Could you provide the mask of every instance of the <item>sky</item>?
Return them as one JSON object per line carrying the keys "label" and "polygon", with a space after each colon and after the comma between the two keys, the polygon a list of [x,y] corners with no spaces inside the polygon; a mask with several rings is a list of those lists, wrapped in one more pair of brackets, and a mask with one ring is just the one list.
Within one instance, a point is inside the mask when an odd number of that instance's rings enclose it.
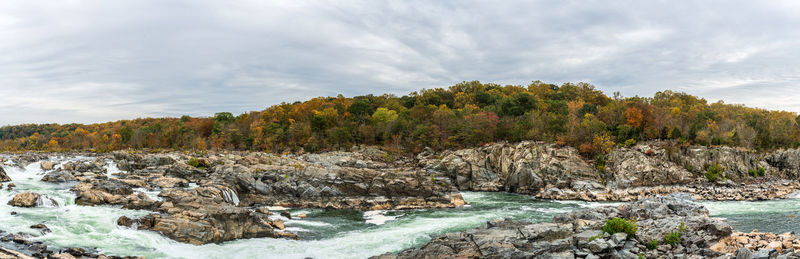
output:
{"label": "sky", "polygon": [[624,96],[652,96],[655,92],[668,89],[694,94],[713,102],[718,100],[769,109],[800,112],[800,1],[378,1],[331,1],[81,0],[4,0],[0,2],[0,125],[31,123],[88,123],[147,117],[209,116],[221,111],[239,113],[263,109],[282,102],[304,101],[317,96],[351,96],[388,93],[402,95],[425,88],[447,87],[459,82],[476,80],[501,84],[527,85],[536,79],[550,83],[588,82],[610,95],[617,90]]}

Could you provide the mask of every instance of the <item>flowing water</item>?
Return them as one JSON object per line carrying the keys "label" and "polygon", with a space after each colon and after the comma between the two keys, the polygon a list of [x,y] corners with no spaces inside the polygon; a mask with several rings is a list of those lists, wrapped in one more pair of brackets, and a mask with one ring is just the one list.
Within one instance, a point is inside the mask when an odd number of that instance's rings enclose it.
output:
{"label": "flowing water", "polygon": [[[471,205],[462,208],[403,211],[374,211],[364,212],[337,210],[307,209],[292,210],[292,214],[305,213],[308,217],[304,219],[285,220],[288,230],[297,233],[303,240],[260,238],[197,246],[175,242],[154,232],[137,230],[116,225],[117,218],[121,216],[136,217],[148,214],[148,211],[127,210],[109,206],[90,207],[74,205],[75,196],[68,190],[73,184],[55,184],[39,181],[44,173],[36,162],[23,168],[3,166],[17,187],[10,191],[0,189],[0,230],[13,233],[24,232],[34,235],[31,240],[44,242],[52,248],[80,247],[91,248],[108,255],[135,255],[154,258],[363,258],[422,245],[435,235],[477,227],[489,220],[505,218],[538,222],[551,220],[554,215],[578,209],[615,204],[568,201],[552,201],[535,199],[528,196],[502,193],[488,193],[466,192],[462,195]],[[757,202],[704,202],[712,210],[712,216],[727,218],[739,231],[749,231],[754,227],[762,231],[800,230],[797,218],[793,216],[800,208],[800,198],[779,201]],[[54,199],[59,206],[28,208],[10,207],[7,203],[15,193],[33,191]],[[45,223],[53,231],[43,235],[28,226]],[[108,163],[109,176],[118,171],[115,165]],[[136,189],[154,197],[158,192]],[[239,203],[235,195],[225,199],[233,203]],[[10,215],[13,210],[18,215]]]}
{"label": "flowing water", "polygon": [[710,211],[711,217],[718,217],[727,220],[735,230],[743,232],[749,232],[755,229],[761,232],[765,232],[782,233],[792,231],[796,233],[800,233],[800,220],[797,215],[800,215],[800,199],[796,196],[789,199],[765,201],[744,201],[702,202]]}

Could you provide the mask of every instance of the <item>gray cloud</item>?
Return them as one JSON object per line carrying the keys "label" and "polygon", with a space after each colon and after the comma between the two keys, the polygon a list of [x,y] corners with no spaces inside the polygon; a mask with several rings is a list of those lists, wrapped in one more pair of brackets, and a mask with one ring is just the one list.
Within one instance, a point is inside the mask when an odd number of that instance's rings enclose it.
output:
{"label": "gray cloud", "polygon": [[526,84],[535,79],[554,83],[587,81],[607,92],[619,91],[624,95],[651,95],[658,90],[675,89],[715,100],[766,108],[800,111],[800,63],[800,19],[798,2],[708,1],[442,1],[435,3],[427,1],[155,1],[132,0],[106,1],[63,1],[13,0],[0,3],[0,125],[51,122],[96,122],[152,116],[209,115],[219,111],[243,112],[318,96],[394,93],[403,94],[423,88],[445,87],[461,81],[476,80],[506,84]]}

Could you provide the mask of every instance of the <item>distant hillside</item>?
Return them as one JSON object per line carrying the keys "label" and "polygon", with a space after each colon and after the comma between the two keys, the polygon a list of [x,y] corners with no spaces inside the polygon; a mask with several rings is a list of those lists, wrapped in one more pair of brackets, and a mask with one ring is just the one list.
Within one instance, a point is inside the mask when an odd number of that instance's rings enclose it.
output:
{"label": "distant hillside", "polygon": [[127,148],[263,150],[277,152],[304,150],[310,152],[347,148],[357,144],[380,145],[394,152],[419,152],[425,147],[440,149],[468,147],[499,141],[540,140],[574,146],[589,158],[604,154],[614,146],[654,139],[674,139],[684,142],[703,145],[728,145],[759,149],[797,147],[800,142],[799,118],[796,113],[751,108],[719,102],[710,104],[706,100],[683,93],[669,91],[657,92],[654,97],[621,97],[616,93],[611,98],[587,83],[555,85],[536,81],[527,86],[503,86],[475,81],[460,83],[450,87],[424,90],[400,97],[391,95],[346,97],[318,97],[307,101],[275,105],[263,111],[246,113],[237,116],[224,112],[208,118],[150,118],[84,125],[34,124],[0,127],[0,149],[5,151],[44,150],[54,151],[81,150],[107,151]]}

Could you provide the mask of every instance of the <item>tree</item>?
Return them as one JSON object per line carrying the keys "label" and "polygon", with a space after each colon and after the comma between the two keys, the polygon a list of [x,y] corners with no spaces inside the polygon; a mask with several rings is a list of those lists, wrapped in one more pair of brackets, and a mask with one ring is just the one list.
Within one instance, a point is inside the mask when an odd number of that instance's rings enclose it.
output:
{"label": "tree", "polygon": [[629,107],[625,112],[625,116],[627,125],[631,126],[638,129],[641,128],[643,120],[643,116],[642,112],[639,108],[633,107]]}

